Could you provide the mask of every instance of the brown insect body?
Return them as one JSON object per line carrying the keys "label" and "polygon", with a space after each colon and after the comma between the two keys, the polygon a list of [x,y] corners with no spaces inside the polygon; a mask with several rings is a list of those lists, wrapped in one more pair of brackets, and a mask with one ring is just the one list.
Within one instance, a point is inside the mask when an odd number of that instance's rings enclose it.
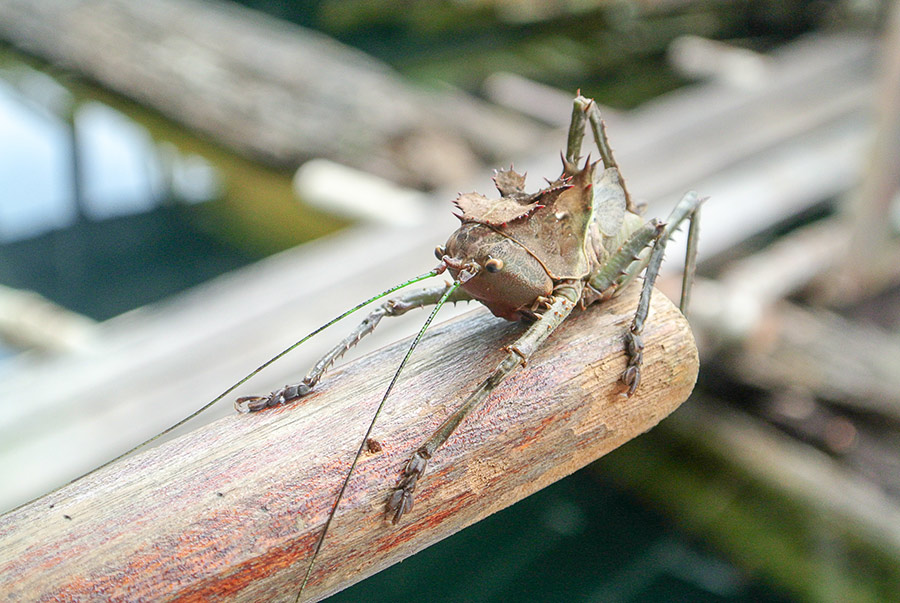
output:
{"label": "brown insect body", "polygon": [[[510,320],[533,317],[561,282],[587,280],[596,273],[606,260],[643,222],[638,215],[628,209],[624,191],[619,184],[618,170],[587,161],[581,170],[564,160],[563,173],[558,179],[532,195],[524,192],[525,177],[511,170],[500,170],[494,179],[501,196],[497,199],[489,199],[476,193],[461,194],[455,202],[460,211],[461,227],[451,235],[445,247],[437,249],[438,258],[445,262],[451,274],[466,292],[486,306],[497,316]],[[611,297],[616,291],[597,291],[586,285],[581,301],[586,305],[598,299]]]}

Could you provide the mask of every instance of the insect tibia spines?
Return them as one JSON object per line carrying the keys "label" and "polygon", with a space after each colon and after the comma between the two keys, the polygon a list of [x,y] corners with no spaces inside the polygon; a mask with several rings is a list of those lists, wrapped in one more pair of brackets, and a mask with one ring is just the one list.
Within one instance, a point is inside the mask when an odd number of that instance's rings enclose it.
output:
{"label": "insect tibia spines", "polygon": [[621,376],[621,380],[627,387],[626,396],[630,397],[638,388],[641,378],[641,367],[643,360],[644,343],[641,337],[649,311],[651,293],[663,259],[668,238],[665,223],[653,220],[646,225],[652,232],[652,248],[646,265],[642,287],[637,309],[629,330],[625,335],[626,353],[628,360],[625,370]]}

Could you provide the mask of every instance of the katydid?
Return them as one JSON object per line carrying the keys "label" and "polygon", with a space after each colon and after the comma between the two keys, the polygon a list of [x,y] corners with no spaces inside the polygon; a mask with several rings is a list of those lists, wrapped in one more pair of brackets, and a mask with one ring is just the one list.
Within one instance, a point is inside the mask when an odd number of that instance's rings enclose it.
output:
{"label": "katydid", "polygon": [[[380,305],[361,324],[317,363],[300,383],[283,387],[265,396],[242,397],[235,403],[239,411],[251,412],[296,400],[313,390],[327,368],[375,327],[384,316],[397,316],[415,307],[435,306],[394,375],[368,428],[319,536],[296,599],[300,600],[330,525],[377,418],[404,365],[439,308],[447,301],[475,300],[486,306],[494,315],[509,320],[521,320],[529,325],[495,369],[417,450],[404,467],[397,485],[386,503],[386,513],[396,525],[413,506],[415,488],[432,457],[465,418],[513,371],[524,364],[536,349],[574,309],[614,297],[642,272],[646,270],[636,313],[625,336],[627,364],[621,376],[625,396],[631,396],[639,386],[644,345],[641,337],[648,312],[651,292],[663,258],[666,242],[685,219],[690,221],[685,275],[682,285],[681,311],[686,310],[696,250],[700,199],[693,191],[685,195],[664,223],[642,220],[626,189],[606,136],[605,127],[595,102],[579,95],[575,100],[561,175],[536,193],[525,192],[525,178],[511,169],[498,171],[493,178],[500,198],[489,198],[476,193],[462,194],[454,201],[461,225],[435,253],[440,264],[427,276],[449,272],[453,283],[403,294]],[[590,124],[601,160],[582,159],[580,153],[586,124]]]}
{"label": "katydid", "polygon": [[[407,461],[385,506],[387,517],[396,525],[412,508],[416,488],[430,460],[465,418],[483,403],[508,375],[527,362],[534,352],[575,309],[618,296],[625,286],[645,273],[637,309],[624,338],[627,361],[621,376],[622,394],[630,397],[640,385],[644,345],[642,335],[649,310],[650,298],[669,238],[686,220],[690,222],[681,303],[685,312],[695,260],[701,199],[693,192],[686,193],[665,221],[644,220],[626,188],[613,155],[597,104],[579,94],[575,101],[560,175],[537,192],[525,192],[525,177],[511,169],[499,170],[493,179],[500,195],[492,199],[476,193],[461,194],[454,202],[461,225],[435,253],[439,264],[432,270],[393,287],[344,312],[272,358],[179,423],[107,463],[104,467],[174,430],[218,402],[263,369],[326,328],[363,307],[415,283],[446,273],[453,282],[403,293],[378,305],[356,328],[318,361],[301,382],[283,387],[267,395],[243,397],[234,402],[240,412],[255,412],[294,401],[314,390],[328,367],[376,327],[383,317],[401,315],[416,307],[435,306],[397,369],[378,406],[323,525],[297,594],[299,602],[346,488],[364,450],[378,444],[371,437],[374,424],[407,361],[441,306],[449,301],[478,301],[499,317],[527,325],[519,338],[504,349],[504,358]],[[599,151],[599,161],[581,157],[582,140],[589,125]]]}

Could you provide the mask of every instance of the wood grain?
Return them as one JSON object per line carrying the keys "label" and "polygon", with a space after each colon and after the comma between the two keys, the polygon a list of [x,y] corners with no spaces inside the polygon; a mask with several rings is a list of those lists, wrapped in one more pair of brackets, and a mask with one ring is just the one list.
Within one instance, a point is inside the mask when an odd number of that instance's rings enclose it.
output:
{"label": "wood grain", "polygon": [[[120,462],[0,518],[0,590],[12,600],[286,600],[292,601],[316,538],[371,415],[408,343],[401,341],[334,371],[305,402],[253,415],[231,416]],[[381,448],[362,457],[318,560],[306,594],[317,600],[380,570],[567,475],[655,425],[689,397],[698,371],[697,353],[687,322],[662,294],[655,295],[645,333],[646,342],[644,380],[633,398],[624,398],[618,377],[625,364],[622,336],[636,304],[636,286],[618,300],[574,314],[521,371],[514,373],[435,455],[418,490],[415,509],[396,527],[383,520],[385,500],[410,454],[500,358],[500,348],[512,342],[523,327],[496,319],[480,309],[435,328],[417,349],[373,433]]]}

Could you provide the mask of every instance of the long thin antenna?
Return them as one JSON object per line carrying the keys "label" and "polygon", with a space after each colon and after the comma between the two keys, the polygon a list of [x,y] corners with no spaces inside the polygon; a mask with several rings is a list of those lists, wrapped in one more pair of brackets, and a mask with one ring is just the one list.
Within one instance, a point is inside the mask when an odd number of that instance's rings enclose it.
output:
{"label": "long thin antenna", "polygon": [[338,507],[373,429],[376,421],[401,372],[429,326],[442,306],[460,285],[460,281],[453,281],[438,302],[417,334],[396,371],[375,412],[338,493],[318,539],[307,567],[305,575],[295,599],[295,603],[299,602],[303,592],[310,578],[315,561],[322,546],[331,523],[334,518]]}
{"label": "long thin antenna", "polygon": [[[128,456],[175,430],[204,412],[220,401],[226,396],[260,372],[322,331],[365,306],[402,288],[440,274],[446,269],[442,265],[437,268],[394,286],[364,301],[329,321],[313,331],[258,367],[200,408],[181,420],[159,433],[110,460],[56,488],[46,494],[52,494],[67,486]],[[38,499],[34,499],[20,505],[9,511],[14,511]]]}

